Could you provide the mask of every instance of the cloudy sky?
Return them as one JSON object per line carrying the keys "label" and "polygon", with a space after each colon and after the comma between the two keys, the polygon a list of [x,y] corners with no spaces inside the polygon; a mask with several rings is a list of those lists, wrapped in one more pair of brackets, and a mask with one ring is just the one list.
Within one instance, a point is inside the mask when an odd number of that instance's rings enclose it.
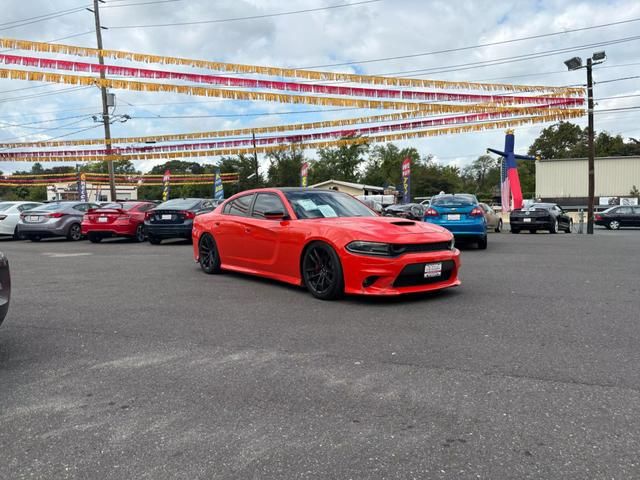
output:
{"label": "cloudy sky", "polygon": [[[379,74],[408,75],[419,78],[555,85],[584,85],[585,70],[568,72],[562,62],[572,56],[588,57],[595,51],[606,50],[607,62],[594,68],[596,109],[607,110],[640,106],[640,3],[636,0],[604,1],[543,0],[479,1],[380,0],[367,3],[351,0],[107,0],[101,8],[104,48],[229,62]],[[270,125],[365,115],[370,112],[322,111],[322,107],[256,102],[235,102],[173,94],[117,91],[117,114],[129,114],[133,119],[113,126],[112,136],[144,135]],[[93,87],[78,87],[0,80],[0,141],[27,141],[64,136],[68,138],[99,137],[104,132],[91,118],[101,110],[99,91]],[[85,9],[91,0],[2,0],[3,12],[0,35],[4,37],[65,43],[95,48],[94,16]],[[490,131],[401,142],[433,155],[442,163],[464,165],[485,152],[486,146],[500,147],[503,142],[503,131]],[[640,139],[640,108],[623,110],[597,112],[595,129]],[[523,153],[545,125],[516,128],[516,147]],[[552,36],[437,54],[432,52],[558,32]],[[273,14],[347,4],[356,3],[349,7],[277,16]],[[262,17],[229,21],[150,27],[142,26],[237,19],[244,17]],[[25,166],[0,162],[0,170],[8,172]],[[560,32],[613,23],[617,24],[567,33]],[[146,171],[154,162],[138,162],[138,166]],[[517,58],[534,53],[536,58]]]}

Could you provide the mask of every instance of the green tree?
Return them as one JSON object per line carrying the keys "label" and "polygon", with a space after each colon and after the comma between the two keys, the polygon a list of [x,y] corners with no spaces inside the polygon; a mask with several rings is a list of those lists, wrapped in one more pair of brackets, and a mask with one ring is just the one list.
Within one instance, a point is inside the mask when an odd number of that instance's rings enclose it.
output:
{"label": "green tree", "polygon": [[354,143],[333,148],[325,148],[318,151],[318,159],[311,164],[310,184],[312,184],[331,179],[353,182],[358,182],[360,179],[360,167],[365,161],[365,156],[370,148],[367,143]]}
{"label": "green tree", "polygon": [[[390,185],[395,186],[401,184],[402,178],[402,163],[405,158],[410,158],[412,162],[412,168],[420,162],[420,156],[418,151],[413,147],[401,149],[392,143],[381,145],[377,145],[373,147],[365,164],[365,169],[361,180],[366,184],[377,186],[386,186]],[[411,188],[413,197],[417,190],[414,182],[412,182]],[[412,177],[414,177],[414,173],[412,170]]]}
{"label": "green tree", "polygon": [[633,185],[632,189],[630,191],[630,196],[635,197],[640,197],[640,189],[639,191],[636,185]]}
{"label": "green tree", "polygon": [[463,169],[463,184],[466,190],[484,196],[493,196],[493,190],[498,185],[500,178],[500,161],[489,155],[482,155],[475,160],[468,166]]}
{"label": "green tree", "polygon": [[270,186],[279,187],[295,187],[300,186],[301,180],[300,175],[302,165],[306,160],[302,150],[292,147],[291,149],[275,151],[267,153],[267,158],[270,163],[268,169],[268,181]]}
{"label": "green tree", "polygon": [[[163,174],[168,168],[172,174],[197,174],[214,173],[216,167],[213,165],[177,160],[172,160],[163,164],[154,166],[149,173],[152,174]],[[170,185],[170,191],[169,198],[192,197],[212,198],[213,194],[213,182],[209,185]],[[148,186],[142,185],[137,192],[140,199],[162,199],[163,186]]]}

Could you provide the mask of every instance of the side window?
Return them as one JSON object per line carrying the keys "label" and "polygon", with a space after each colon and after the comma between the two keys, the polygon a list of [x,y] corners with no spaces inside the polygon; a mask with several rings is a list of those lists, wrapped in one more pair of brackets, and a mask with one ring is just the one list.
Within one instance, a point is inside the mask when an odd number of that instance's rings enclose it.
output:
{"label": "side window", "polygon": [[633,207],[633,213],[639,215],[640,215],[640,206],[635,206],[637,207]]}
{"label": "side window", "polygon": [[623,206],[625,207],[620,207],[617,209],[616,209],[615,213],[619,215],[627,215],[632,213],[631,207]]}
{"label": "side window", "polygon": [[31,208],[32,208],[32,205],[30,204],[21,204],[23,205],[18,205],[17,208],[18,211],[22,212]]}
{"label": "side window", "polygon": [[248,216],[250,207],[253,199],[255,195],[251,194],[249,195],[245,195],[237,198],[231,202],[230,201],[228,212],[225,212],[230,215],[243,216]]}
{"label": "side window", "polygon": [[138,207],[137,210],[140,212],[145,212],[149,210],[155,206],[156,205],[152,204],[148,203],[150,204],[144,204]]}
{"label": "side window", "polygon": [[273,211],[277,211],[286,212],[286,211],[282,202],[277,195],[273,194],[258,194],[257,198],[252,211],[252,216],[258,218],[264,218],[265,212]]}
{"label": "side window", "polygon": [[86,204],[78,204],[74,206],[73,205],[73,209],[83,212],[84,212],[88,209],[88,205]]}
{"label": "side window", "polygon": [[206,209],[214,207],[213,206],[211,201],[204,201],[201,206],[202,209]]}
{"label": "side window", "polygon": [[232,202],[227,202],[223,208],[223,214],[229,214]]}

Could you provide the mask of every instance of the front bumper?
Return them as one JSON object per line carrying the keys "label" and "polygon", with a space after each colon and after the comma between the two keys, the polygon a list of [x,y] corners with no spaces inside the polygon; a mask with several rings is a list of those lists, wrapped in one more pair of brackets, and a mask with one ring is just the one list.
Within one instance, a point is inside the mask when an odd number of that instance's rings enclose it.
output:
{"label": "front bumper", "polygon": [[[375,295],[397,295],[433,291],[460,285],[458,274],[460,266],[460,253],[458,249],[406,254],[398,257],[380,257],[352,254],[346,251],[341,255],[345,284],[345,293],[350,294]],[[437,278],[424,278],[424,265],[428,263],[442,263],[442,275]]]}
{"label": "front bumper", "polygon": [[191,222],[183,224],[174,225],[166,224],[154,224],[145,221],[144,223],[146,232],[149,237],[164,238],[184,238],[191,239],[193,223]]}

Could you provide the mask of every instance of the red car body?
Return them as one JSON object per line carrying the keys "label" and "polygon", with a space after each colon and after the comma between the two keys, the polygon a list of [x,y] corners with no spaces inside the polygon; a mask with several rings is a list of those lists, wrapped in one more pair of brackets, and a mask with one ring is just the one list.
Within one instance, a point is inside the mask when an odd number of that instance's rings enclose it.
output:
{"label": "red car body", "polygon": [[[199,261],[199,240],[207,232],[215,239],[222,269],[261,276],[297,285],[304,285],[302,270],[302,259],[306,248],[310,243],[319,241],[328,244],[337,254],[342,267],[345,294],[392,295],[431,291],[459,285],[460,252],[453,247],[453,235],[444,228],[431,224],[390,217],[370,216],[299,219],[286,195],[288,189],[260,189],[238,193],[210,213],[196,216],[193,229],[194,260]],[[277,195],[286,210],[284,219],[267,219],[254,216],[253,201],[244,216],[225,212],[225,206],[242,196],[263,193]],[[351,252],[347,247],[351,242],[380,242],[393,245],[399,251],[406,250],[395,256],[378,256]],[[427,278],[427,264],[443,264],[442,278]]]}
{"label": "red car body", "polygon": [[152,202],[136,201],[129,201],[125,202],[119,202],[99,208],[89,210],[84,216],[81,224],[82,234],[89,237],[93,241],[98,241],[103,238],[110,237],[127,237],[142,241],[144,240],[144,226],[145,212],[156,205]]}

